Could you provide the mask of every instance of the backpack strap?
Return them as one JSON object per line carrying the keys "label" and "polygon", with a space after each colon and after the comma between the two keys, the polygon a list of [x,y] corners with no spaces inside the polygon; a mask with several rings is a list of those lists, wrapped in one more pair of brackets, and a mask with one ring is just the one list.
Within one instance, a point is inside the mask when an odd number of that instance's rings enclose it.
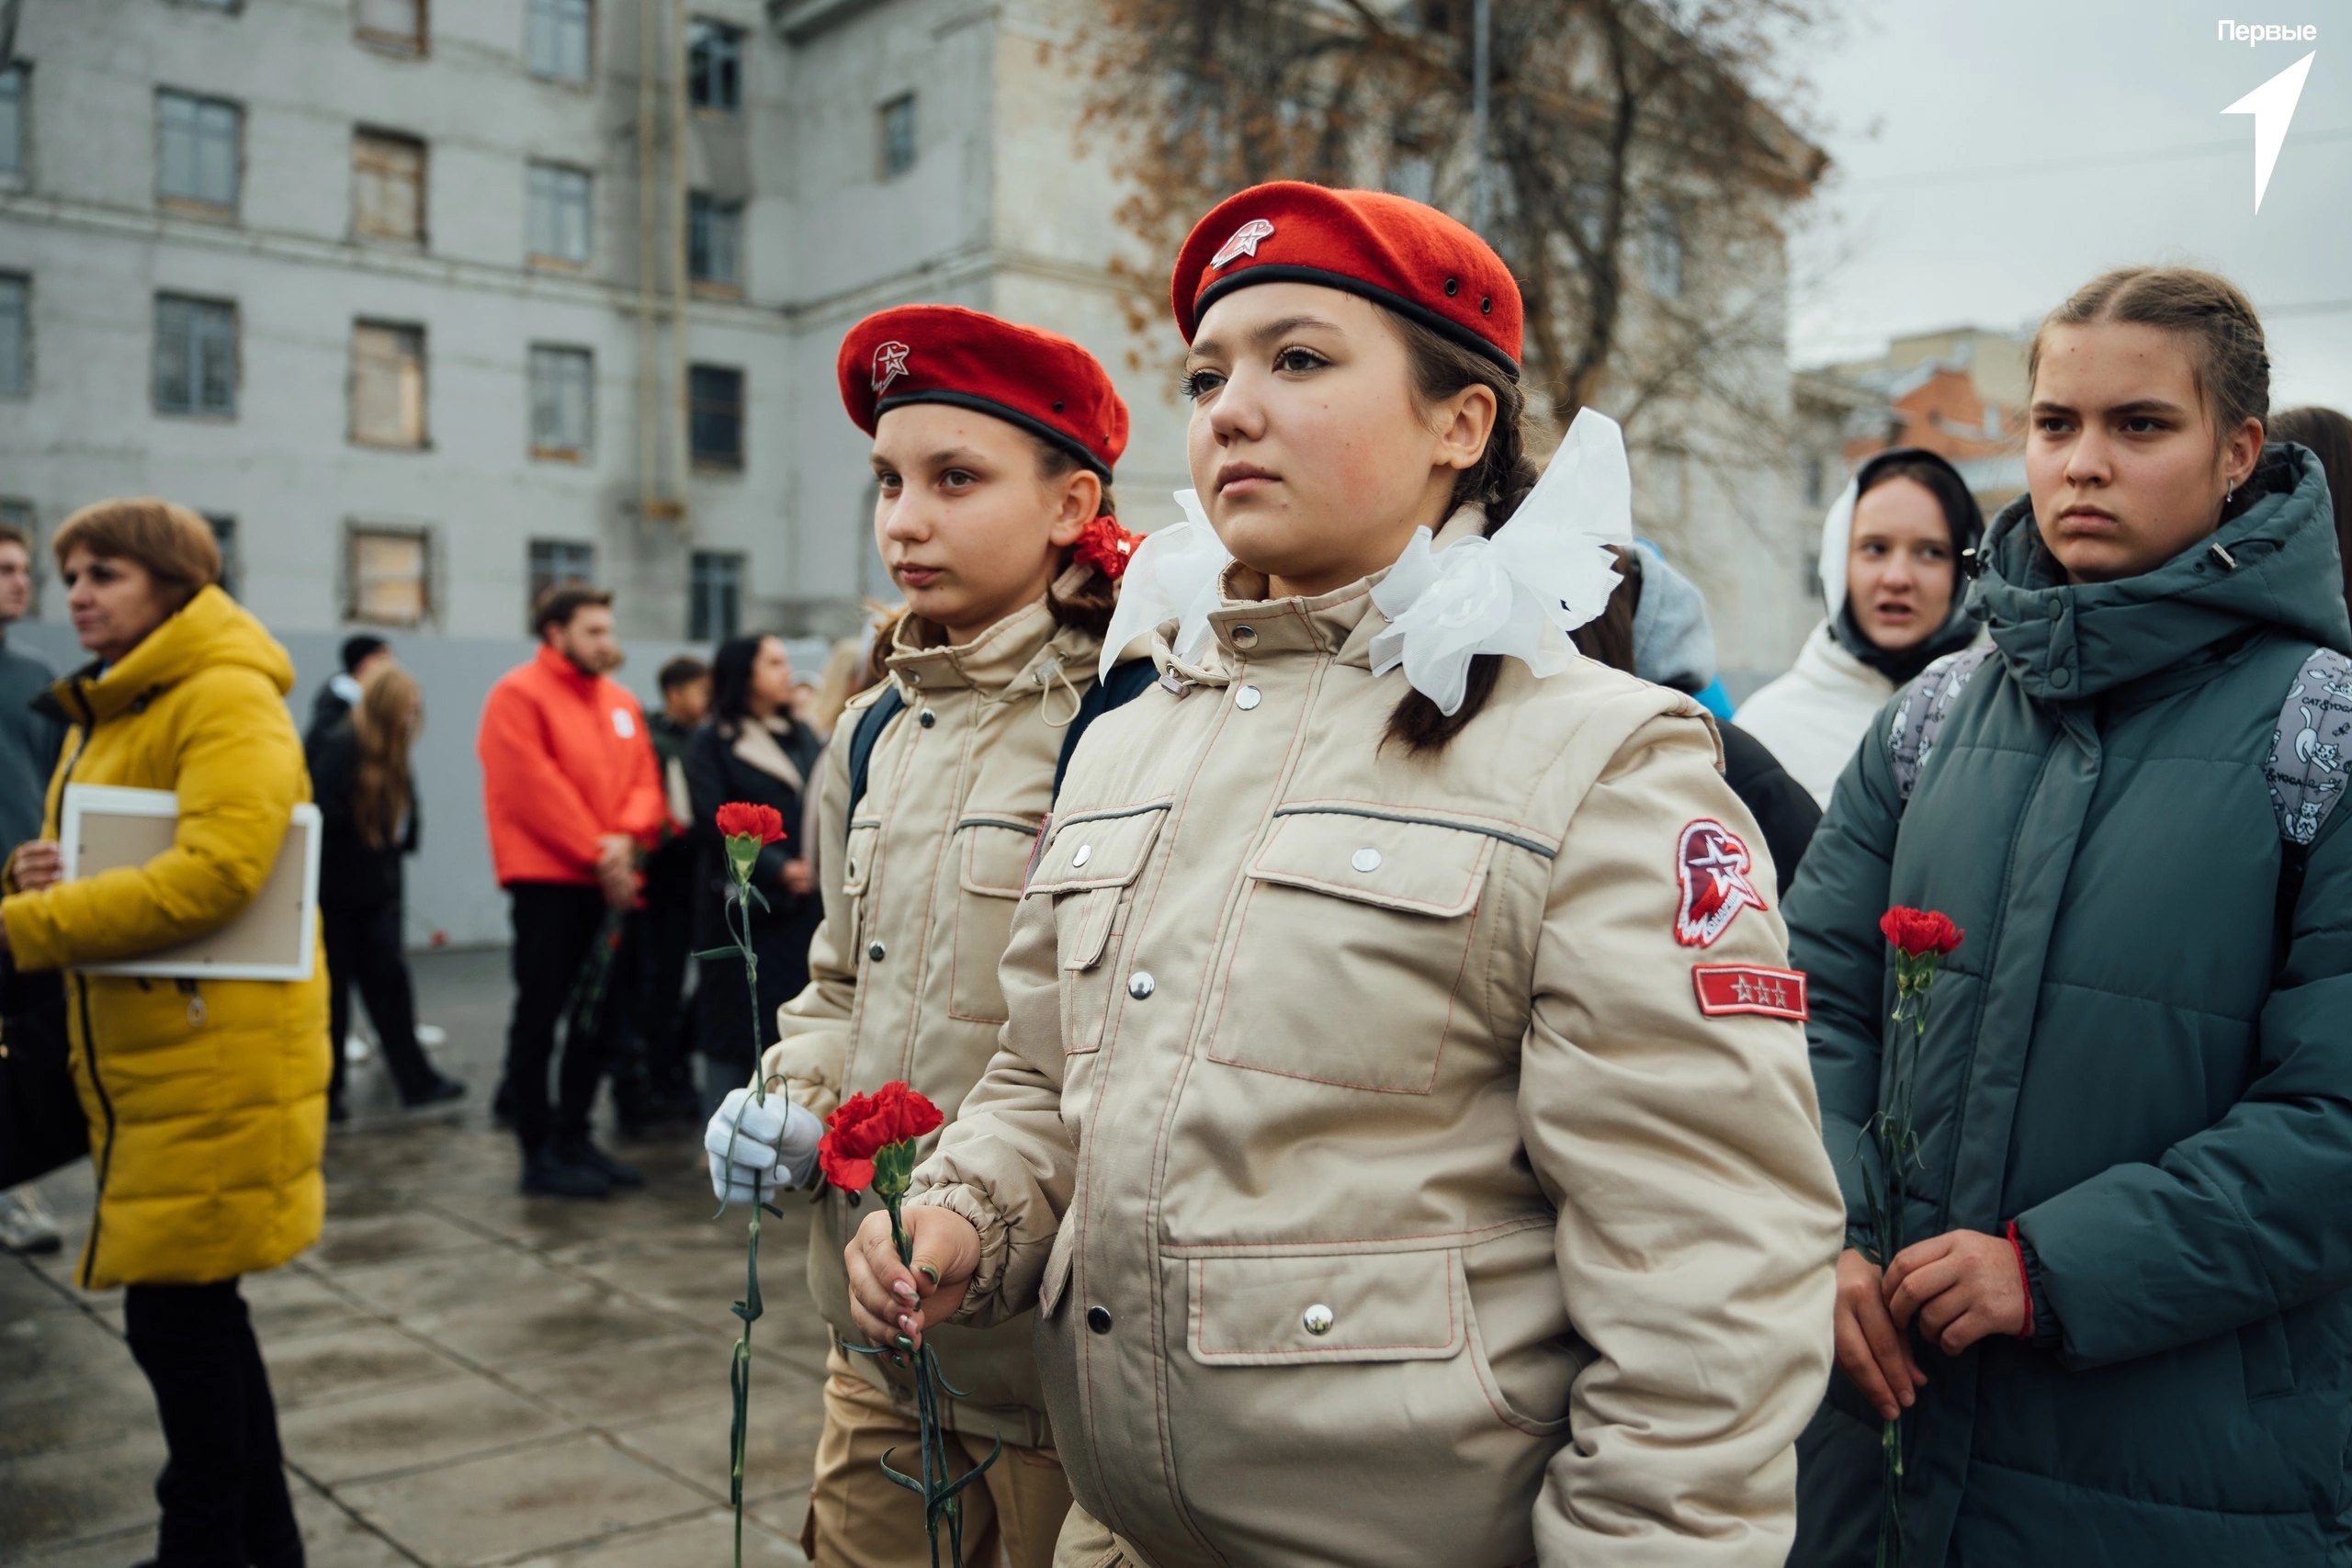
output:
{"label": "backpack strap", "polygon": [[1079,742],[1092,722],[1105,714],[1127,704],[1158,682],[1159,672],[1154,661],[1147,657],[1118,664],[1082,697],[1076,717],[1066,729],[1053,781],[1054,794],[1057,796]]}
{"label": "backpack strap", "polygon": [[1959,696],[1995,651],[1991,647],[1975,647],[1935,660],[1903,692],[1891,722],[1889,739],[1899,798],[1906,804],[1914,792],[1923,769]]}
{"label": "backpack strap", "polygon": [[846,839],[847,826],[867,789],[872,755],[885,728],[908,705],[900,691],[892,683],[876,701],[862,712],[851,737],[848,755],[849,773],[849,795],[843,818],[843,831]]}
{"label": "backpack strap", "polygon": [[2279,830],[2282,850],[2274,915],[2278,961],[2283,965],[2312,848],[2352,780],[2352,660],[2335,650],[2318,647],[2303,660],[2279,710],[2265,772]]}

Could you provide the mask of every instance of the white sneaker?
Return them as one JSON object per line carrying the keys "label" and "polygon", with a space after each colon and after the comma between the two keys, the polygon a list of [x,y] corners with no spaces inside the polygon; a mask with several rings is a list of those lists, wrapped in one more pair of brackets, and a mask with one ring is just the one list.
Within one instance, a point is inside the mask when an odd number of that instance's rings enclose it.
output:
{"label": "white sneaker", "polygon": [[436,1025],[419,1021],[414,1027],[413,1033],[418,1044],[427,1049],[437,1049],[447,1043],[447,1036],[446,1030]]}
{"label": "white sneaker", "polygon": [[58,1225],[35,1190],[28,1186],[0,1195],[0,1248],[13,1254],[48,1254],[61,1250],[62,1239]]}
{"label": "white sneaker", "polygon": [[373,1047],[363,1035],[355,1032],[347,1035],[344,1043],[345,1061],[349,1064],[357,1064],[367,1062],[373,1055]]}

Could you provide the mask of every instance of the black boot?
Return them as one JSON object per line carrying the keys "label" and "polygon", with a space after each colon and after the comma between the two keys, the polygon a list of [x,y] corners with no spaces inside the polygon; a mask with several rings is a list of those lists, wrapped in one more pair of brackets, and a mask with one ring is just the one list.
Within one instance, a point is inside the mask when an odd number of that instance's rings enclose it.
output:
{"label": "black boot", "polygon": [[611,1187],[635,1188],[643,1186],[643,1177],[638,1169],[614,1157],[599,1148],[585,1135],[563,1141],[557,1145],[560,1156],[568,1163],[598,1172]]}
{"label": "black boot", "polygon": [[562,1157],[555,1149],[545,1148],[526,1154],[521,1181],[521,1191],[526,1195],[584,1199],[607,1198],[613,1182],[598,1168]]}

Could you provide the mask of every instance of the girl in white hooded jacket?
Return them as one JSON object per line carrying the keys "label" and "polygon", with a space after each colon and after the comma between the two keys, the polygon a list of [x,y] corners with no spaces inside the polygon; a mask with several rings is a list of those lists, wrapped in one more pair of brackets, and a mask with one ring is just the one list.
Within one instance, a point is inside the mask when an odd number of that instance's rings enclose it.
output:
{"label": "girl in white hooded jacket", "polygon": [[1933,660],[1974,642],[1979,627],[1967,615],[1962,560],[1983,535],[1983,516],[1964,480],[1948,460],[1921,447],[1898,447],[1875,455],[1861,466],[1824,519],[1819,576],[1828,615],[1808,637],[1791,671],[1754,694],[1736,712],[1736,722],[1760,740],[1824,807],[1871,722],[1891,697]]}

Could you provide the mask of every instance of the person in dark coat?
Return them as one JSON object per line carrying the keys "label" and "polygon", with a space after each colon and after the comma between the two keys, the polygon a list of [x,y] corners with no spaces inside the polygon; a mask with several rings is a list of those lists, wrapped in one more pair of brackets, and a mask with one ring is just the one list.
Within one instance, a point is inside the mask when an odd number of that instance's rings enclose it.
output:
{"label": "person in dark coat", "polygon": [[[1708,705],[1707,693],[1721,690],[1714,667],[1713,637],[1701,592],[1650,546],[1617,549],[1621,580],[1605,612],[1572,635],[1580,651],[1600,662],[1681,692]],[[1785,897],[1821,815],[1819,807],[1762,743],[1719,715],[1716,719],[1725,781],[1756,818],[1773,860],[1778,891]]]}
{"label": "person in dark coat", "polygon": [[[1883,713],[1843,773],[1786,907],[1792,958],[1811,982],[1809,1035],[1825,1140],[1848,1201],[1830,1398],[1801,1443],[1796,1563],[1829,1568],[1873,1562],[1883,1480],[1882,1420],[1903,1416],[1902,1560],[1913,1568],[2197,1568],[2352,1562],[2352,811],[2329,810],[2352,779],[2352,638],[2326,483],[2308,449],[2265,442],[2269,376],[2261,324],[2237,288],[2188,268],[2129,268],[2094,279],[2043,322],[2029,357],[2028,490],[1992,524],[1971,602],[1990,643],[1931,667]],[[1943,913],[1964,932],[1931,987],[1922,1032],[1889,1021],[1897,981],[1881,916],[1899,905]],[[1888,1177],[1872,1121],[1906,1111],[1914,1138],[1883,1228]]]}
{"label": "person in dark coat", "polygon": [[628,988],[629,1019],[614,1064],[613,1097],[616,1120],[625,1134],[639,1136],[670,1121],[700,1120],[699,1097],[695,1084],[692,1009],[684,995],[700,892],[700,849],[686,830],[692,812],[684,763],[692,735],[709,715],[710,669],[700,660],[682,654],[662,663],[656,676],[662,705],[647,713],[647,729],[659,762],[671,820],[661,841],[643,860],[640,905],[628,920],[622,953],[631,982]]}
{"label": "person in dark coat", "polygon": [[404,859],[418,848],[421,824],[409,754],[422,720],[421,694],[413,676],[385,660],[362,681],[359,700],[347,713],[312,739],[305,750],[322,823],[319,897],[329,975],[334,1067],[329,1098],[330,1121],[346,1120],[345,1054],[342,1047],[350,1029],[350,993],[356,985],[367,1007],[403,1107],[413,1109],[458,1099],[466,1086],[435,1070],[416,1041],[413,994],[403,950]]}
{"label": "person in dark coat", "polygon": [[758,1006],[754,1012],[738,964],[727,959],[703,959],[696,992],[696,1039],[706,1062],[706,1098],[711,1104],[751,1078],[759,1052],[775,1040],[775,1010],[806,988],[808,946],[822,915],[804,847],[797,840],[804,797],[822,742],[810,728],[791,718],[792,666],[781,639],[752,635],[723,644],[713,660],[712,719],[696,730],[686,750],[685,770],[692,807],[690,833],[699,854],[694,942],[698,951],[730,945],[724,894],[732,878],[714,820],[720,806],[736,801],[776,807],[792,836],[762,851],[752,882],[767,905],[752,907],[752,932],[758,958]]}
{"label": "person in dark coat", "polygon": [[340,649],[340,671],[321,686],[314,698],[311,716],[304,737],[306,747],[350,714],[359,702],[363,682],[376,669],[394,661],[390,647],[383,637],[363,633],[348,637]]}

